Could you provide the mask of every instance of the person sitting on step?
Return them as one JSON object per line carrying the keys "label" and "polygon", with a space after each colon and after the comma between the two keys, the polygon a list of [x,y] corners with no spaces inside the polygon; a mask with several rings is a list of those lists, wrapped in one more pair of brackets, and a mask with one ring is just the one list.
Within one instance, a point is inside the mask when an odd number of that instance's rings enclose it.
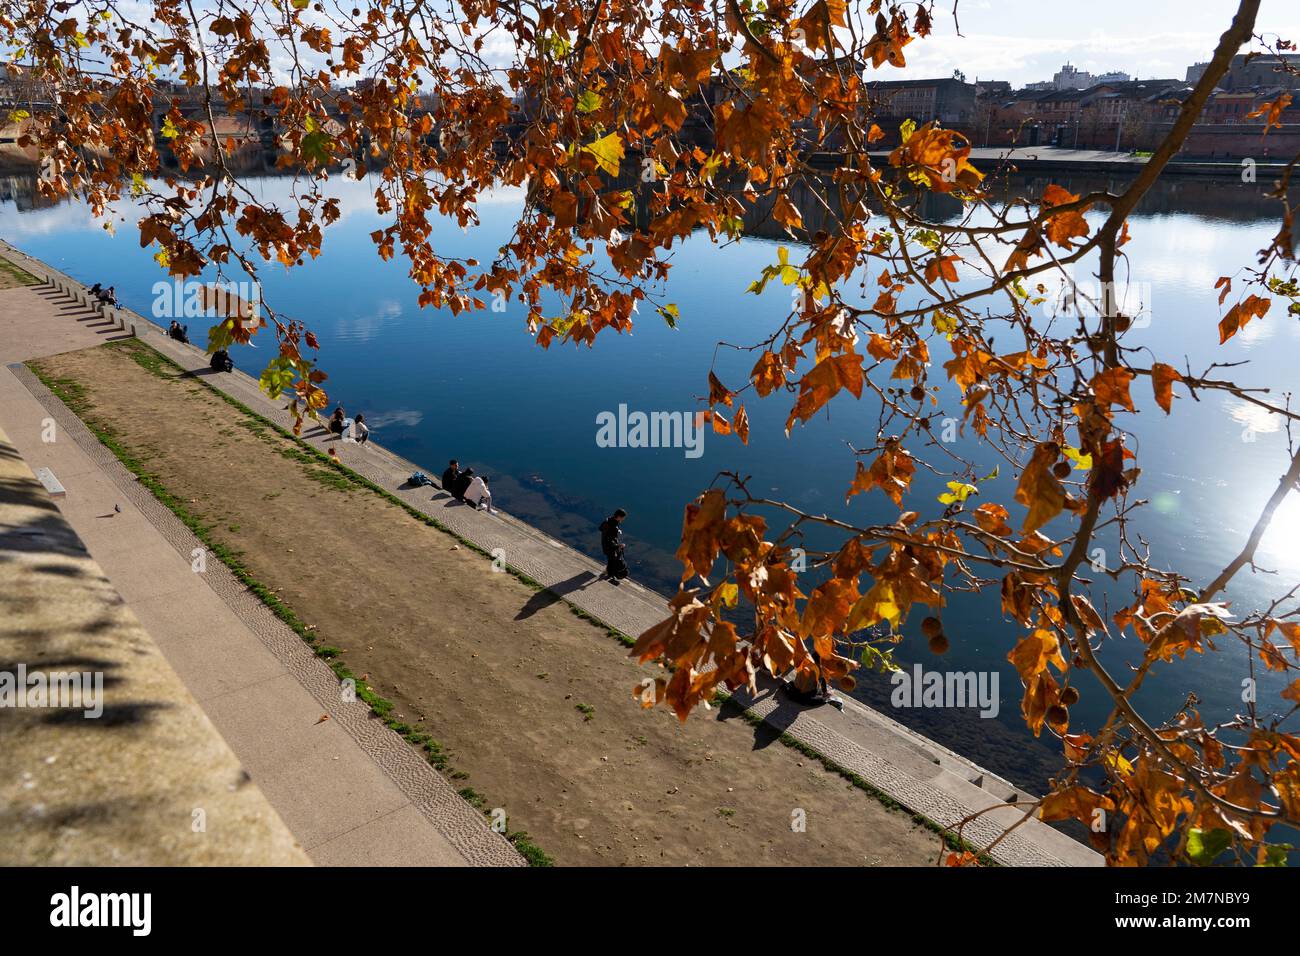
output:
{"label": "person sitting on step", "polygon": [[210,362],[210,366],[214,371],[227,372],[232,372],[234,368],[234,364],[228,353],[225,349],[219,349],[212,354]]}
{"label": "person sitting on step", "polygon": [[328,424],[328,431],[332,434],[341,439],[346,429],[346,421],[343,407],[340,405],[335,408]]}
{"label": "person sitting on step", "polygon": [[457,489],[460,485],[460,472],[458,460],[452,459],[449,463],[449,467],[443,472],[441,483],[443,490],[452,495],[457,496]]}
{"label": "person sitting on step", "polygon": [[475,473],[473,468],[468,468],[460,473],[454,486],[451,490],[454,497],[463,503],[466,502],[466,493],[475,478]]}
{"label": "person sitting on step", "polygon": [[[492,506],[492,496],[484,477],[475,475],[471,480],[463,495],[464,500],[479,510],[485,508],[491,513],[495,514],[495,510]],[[465,474],[472,474],[471,468]]]}

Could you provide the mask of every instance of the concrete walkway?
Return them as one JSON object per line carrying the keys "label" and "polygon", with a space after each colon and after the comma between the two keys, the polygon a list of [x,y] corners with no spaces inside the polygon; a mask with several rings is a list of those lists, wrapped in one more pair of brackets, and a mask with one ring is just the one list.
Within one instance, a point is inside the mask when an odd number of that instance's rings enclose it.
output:
{"label": "concrete walkway", "polygon": [[[10,363],[93,346],[121,334],[95,315],[42,286],[0,291],[0,424],[33,469],[49,467],[68,490],[58,504],[63,514],[312,861],[322,865],[396,866],[489,864],[522,865],[522,858],[404,741],[371,716],[365,703],[344,703],[336,676],[299,638],[244,589],[221,563],[211,559],[202,575],[192,572],[190,554],[202,545],[25,369]],[[55,441],[43,442],[41,434],[53,420]]]}
{"label": "concrete walkway", "polygon": [[[952,829],[975,814],[981,814],[963,828],[968,840],[983,847],[1014,825],[1018,827],[996,845],[991,856],[1004,865],[1101,865],[1102,859],[1096,852],[1009,805],[1027,800],[1010,783],[870,708],[848,699],[842,712],[829,707],[807,708],[795,703],[766,682],[755,697],[735,695],[756,716],[872,784],[905,807]],[[502,511],[494,516],[460,504],[438,489],[404,487],[407,477],[417,468],[435,476],[441,470],[412,463],[375,444],[364,446],[334,441],[319,428],[306,428],[304,440],[321,449],[335,448],[341,462],[489,553],[499,549],[506,563],[607,625],[634,637],[667,616],[666,598],[629,580],[617,586],[599,578],[603,566]],[[137,316],[127,315],[127,329],[187,370],[203,370],[202,379],[282,427],[292,428],[291,416],[259,390],[255,379],[243,373],[207,375],[207,356],[199,349],[170,340],[160,328]],[[11,250],[5,254],[29,269],[50,269]]]}
{"label": "concrete walkway", "polygon": [[[34,672],[48,680],[51,688],[65,686],[62,675],[80,675],[79,694],[50,693],[42,704],[0,707],[0,865],[151,866],[306,866],[310,861],[117,592],[0,427],[0,674],[24,688]],[[85,705],[87,690],[97,698],[88,709]]]}

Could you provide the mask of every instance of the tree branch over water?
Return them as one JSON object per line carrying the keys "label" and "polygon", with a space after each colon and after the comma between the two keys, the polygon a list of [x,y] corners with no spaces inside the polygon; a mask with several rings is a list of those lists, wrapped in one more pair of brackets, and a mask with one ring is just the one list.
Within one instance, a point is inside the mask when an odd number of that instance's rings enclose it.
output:
{"label": "tree branch over water", "polygon": [[[793,292],[789,313],[731,349],[748,350],[755,363],[743,380],[724,383],[725,369],[700,369],[713,431],[749,442],[749,402],[788,402],[787,433],[849,401],[871,409],[868,434],[844,435],[856,461],[844,478],[846,500],[864,496],[897,516],[860,524],[749,491],[749,477],[727,470],[684,509],[681,586],[665,619],[640,637],[633,654],[669,667],[633,693],[642,706],[669,705],[683,720],[723,688],[742,688],[767,671],[806,691],[827,683],[851,691],[861,670],[889,670],[911,619],[938,655],[950,646],[950,601],[986,592],[998,597],[1027,729],[1060,749],[1060,771],[1036,808],[1043,820],[1078,819],[1111,864],[1144,864],[1160,853],[1199,864],[1229,852],[1237,862],[1277,864],[1287,854],[1269,828],[1300,821],[1296,587],[1256,608],[1214,602],[1254,554],[1300,471],[1295,455],[1244,543],[1217,541],[1235,559],[1202,591],[1141,538],[1143,468],[1130,426],[1139,411],[1181,424],[1175,400],[1222,392],[1289,423],[1296,418],[1282,383],[1251,382],[1235,362],[1215,362],[1197,376],[1187,361],[1135,342],[1124,282],[1133,213],[1182,150],[1237,54],[1256,39],[1258,0],[1242,0],[1168,131],[1125,189],[1075,193],[1054,182],[1031,196],[1001,200],[993,184],[1002,171],[976,168],[968,137],[937,122],[890,124],[872,81],[935,31],[935,3],[922,2],[547,0],[384,0],[361,7],[310,0],[148,0],[148,23],[110,4],[0,1],[0,29],[24,62],[10,70],[22,145],[42,161],[41,193],[50,201],[78,195],[99,216],[129,199],[138,205],[140,242],[178,280],[214,270],[257,280],[268,265],[294,268],[319,254],[342,211],[333,191],[340,177],[368,181],[380,226],[370,235],[381,259],[404,259],[419,303],[459,315],[485,308],[489,295],[511,305],[540,347],[583,346],[647,320],[690,321],[665,299],[677,244],[692,236],[737,243],[756,219],[792,237],[750,287]],[[1200,291],[1221,320],[1186,332],[1227,343],[1249,322],[1281,323],[1300,313],[1289,191],[1294,159],[1276,187],[1282,225],[1257,262]],[[232,315],[212,325],[209,348],[274,338],[262,384],[304,420],[326,405],[327,366],[308,324],[262,302],[272,322]],[[1229,643],[1282,688],[1275,698],[1217,726],[1203,721],[1194,686],[1172,714],[1136,699],[1148,674],[1183,680],[1187,655],[1219,652]],[[475,226],[483,197],[505,186],[526,196],[510,234],[489,265],[435,244],[434,218]],[[282,209],[241,182],[239,154],[268,146],[295,187]],[[1127,678],[1107,655],[1107,644],[1127,633],[1141,654]],[[1084,694],[1099,696],[1103,725],[1084,728],[1073,714]],[[1101,294],[1084,292],[1074,270],[1094,268]],[[918,473],[948,488],[935,499],[919,492]],[[1281,97],[1263,108],[1265,120],[1286,109]],[[1073,305],[1052,302],[1053,280]],[[930,215],[937,200],[960,214]]]}

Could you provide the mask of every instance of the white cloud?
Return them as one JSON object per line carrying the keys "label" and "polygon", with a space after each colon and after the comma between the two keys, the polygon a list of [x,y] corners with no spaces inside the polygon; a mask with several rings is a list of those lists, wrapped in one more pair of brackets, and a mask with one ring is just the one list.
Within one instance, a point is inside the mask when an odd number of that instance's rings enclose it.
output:
{"label": "white cloud", "polygon": [[340,316],[337,329],[338,338],[343,342],[366,343],[376,337],[387,322],[401,316],[403,310],[401,304],[395,300],[389,299],[380,301],[373,310],[366,314],[354,317]]}

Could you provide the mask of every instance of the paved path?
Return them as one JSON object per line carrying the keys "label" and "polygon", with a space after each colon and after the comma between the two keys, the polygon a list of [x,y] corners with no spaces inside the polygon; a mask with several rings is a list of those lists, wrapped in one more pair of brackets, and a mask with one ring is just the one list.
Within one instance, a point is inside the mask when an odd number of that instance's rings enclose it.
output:
{"label": "paved path", "polygon": [[[0,707],[0,866],[308,866],[308,857],[99,566],[0,427],[0,672],[11,678],[19,668],[47,675],[53,692],[45,703],[59,709]],[[103,691],[88,711],[63,698],[56,674],[91,674],[91,692]]]}
{"label": "paved path", "polygon": [[[493,864],[520,865],[523,859],[410,746],[372,717],[364,703],[343,703],[337,679],[300,639],[243,588],[220,562],[210,561],[205,574],[192,573],[189,554],[201,543],[101,446],[95,437],[17,362],[95,345],[123,334],[46,287],[0,291],[0,367],[0,406],[0,423],[33,469],[49,466],[68,491],[58,506],[302,847],[316,864],[378,866]],[[55,420],[55,442],[41,440],[48,419]]]}
{"label": "paved path", "polygon": [[[982,814],[963,830],[972,842],[986,846],[1014,823],[1020,826],[993,850],[994,859],[1006,865],[1101,865],[1101,857],[1083,845],[1008,805],[1027,798],[1006,781],[874,710],[848,699],[842,712],[827,707],[805,708],[793,702],[766,682],[755,699],[744,693],[735,695],[752,713],[861,777],[909,809],[949,828],[977,813]],[[667,614],[666,598],[630,580],[616,585],[599,578],[603,566],[502,511],[493,515],[459,504],[439,489],[405,487],[406,479],[417,468],[435,476],[441,471],[407,461],[380,446],[334,441],[320,429],[305,428],[305,440],[321,449],[335,448],[341,462],[486,551],[500,549],[506,563],[609,626],[635,637]],[[161,329],[132,314],[127,320],[141,339],[188,370],[198,371],[204,380],[282,427],[292,427],[291,416],[259,390],[254,379],[242,373],[210,375],[203,351],[170,340]],[[49,269],[41,263],[24,263],[28,268]]]}

